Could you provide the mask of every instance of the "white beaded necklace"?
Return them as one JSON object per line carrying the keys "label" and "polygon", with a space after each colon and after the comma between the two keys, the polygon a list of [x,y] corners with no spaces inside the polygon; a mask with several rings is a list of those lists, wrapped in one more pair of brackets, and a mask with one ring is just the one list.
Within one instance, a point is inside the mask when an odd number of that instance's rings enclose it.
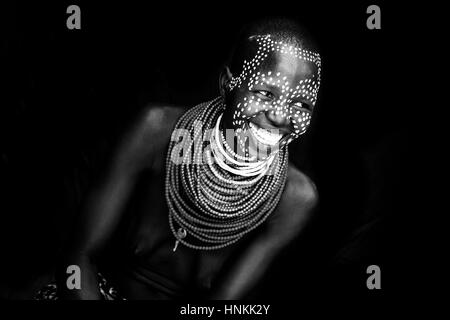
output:
{"label": "white beaded necklace", "polygon": [[[169,226],[176,240],[173,251],[177,249],[179,243],[193,249],[204,250],[212,250],[219,249],[234,243],[261,224],[273,212],[279,201],[285,185],[287,174],[288,153],[287,148],[281,148],[279,152],[262,161],[250,162],[235,161],[223,148],[219,132],[220,119],[224,109],[222,98],[219,97],[208,103],[203,103],[187,111],[176,124],[175,129],[187,129],[194,137],[194,141],[201,141],[203,129],[213,129],[209,141],[211,146],[210,150],[204,148],[203,143],[191,143],[183,153],[183,157],[190,157],[193,150],[194,163],[184,162],[177,164],[171,160],[172,151],[176,143],[175,139],[171,139],[166,159],[166,199],[169,210]],[[219,156],[229,160],[231,164],[225,163]],[[205,154],[206,163],[201,162]],[[198,123],[203,124],[199,128]]]}
{"label": "white beaded necklace", "polygon": [[[226,143],[226,140],[222,140],[219,127],[222,116],[221,114],[217,120],[214,130],[214,132],[211,136],[210,141],[211,149],[213,152],[214,158],[220,167],[229,172],[237,175],[244,176],[248,177],[257,175],[261,177],[266,173],[270,166],[276,154],[276,153],[271,154],[268,158],[264,160],[260,160],[256,162],[250,162],[240,161],[236,160],[225,151],[221,143]],[[224,158],[233,165],[229,165],[221,159]],[[227,150],[232,150],[227,143],[226,145],[228,146]]]}

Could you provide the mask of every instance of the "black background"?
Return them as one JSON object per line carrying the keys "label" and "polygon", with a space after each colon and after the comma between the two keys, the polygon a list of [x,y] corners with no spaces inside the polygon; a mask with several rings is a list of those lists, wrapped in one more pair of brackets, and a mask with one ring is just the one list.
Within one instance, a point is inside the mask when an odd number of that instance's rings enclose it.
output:
{"label": "black background", "polygon": [[[384,293],[402,286],[401,259],[408,251],[409,232],[396,223],[408,216],[415,203],[410,201],[413,187],[408,181],[411,171],[409,148],[411,140],[409,126],[419,114],[398,95],[406,57],[400,49],[409,42],[405,27],[399,20],[406,12],[380,2],[382,30],[366,29],[366,8],[371,2],[340,3],[279,1],[268,4],[257,2],[242,3],[222,2],[204,4],[186,3],[133,4],[129,2],[96,4],[84,1],[68,2],[62,1],[58,4],[13,4],[2,10],[2,52],[1,67],[4,84],[0,101],[1,183],[0,249],[2,256],[0,283],[1,298],[29,298],[31,292],[49,279],[59,250],[93,175],[102,167],[111,146],[133,116],[149,103],[181,105],[188,107],[218,96],[218,76],[239,30],[250,19],[265,16],[282,15],[301,21],[318,40],[323,60],[322,86],[311,130],[290,148],[292,160],[316,181],[320,197],[320,208],[310,229],[282,254],[255,295],[264,298],[288,298],[291,294],[287,289],[300,293],[310,290],[355,292],[373,295],[366,287],[366,267],[372,264],[380,265],[383,276],[382,285]],[[66,9],[72,3],[81,7],[81,30],[68,30]]]}

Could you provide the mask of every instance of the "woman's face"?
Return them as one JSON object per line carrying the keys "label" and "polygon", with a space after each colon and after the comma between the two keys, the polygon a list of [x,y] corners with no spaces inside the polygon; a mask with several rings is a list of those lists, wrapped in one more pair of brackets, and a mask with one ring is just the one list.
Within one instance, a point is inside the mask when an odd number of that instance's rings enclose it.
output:
{"label": "woman's face", "polygon": [[[258,149],[265,150],[282,146],[297,138],[307,130],[314,108],[320,83],[320,59],[319,54],[274,41],[268,36],[258,36],[256,40],[257,52],[252,60],[243,62],[242,72],[238,75],[233,75],[225,89],[225,102],[226,106],[223,117],[223,127],[234,131],[243,150],[254,154]],[[249,146],[244,146],[245,137],[249,137]]]}

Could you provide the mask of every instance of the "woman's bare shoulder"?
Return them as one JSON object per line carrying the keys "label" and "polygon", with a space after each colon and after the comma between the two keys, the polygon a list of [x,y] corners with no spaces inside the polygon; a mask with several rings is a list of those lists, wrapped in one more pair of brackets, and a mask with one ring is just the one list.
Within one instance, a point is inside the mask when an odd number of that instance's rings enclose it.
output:
{"label": "woman's bare shoulder", "polygon": [[290,201],[301,202],[305,205],[315,205],[318,200],[318,194],[317,189],[314,183],[311,178],[299,169],[291,162],[289,162],[288,173],[285,192],[286,196]]}
{"label": "woman's bare shoulder", "polygon": [[160,166],[174,127],[177,121],[186,110],[180,107],[164,105],[149,105],[140,112],[135,118],[127,132],[123,137],[121,145],[121,149],[119,152],[122,163],[126,163],[134,171],[138,171],[142,169],[151,167],[155,168]]}
{"label": "woman's bare shoulder", "polygon": [[145,132],[144,136],[145,144],[152,145],[152,152],[154,156],[154,168],[160,168],[164,162],[164,156],[174,128],[179,118],[186,112],[186,108],[169,105],[162,105],[149,105],[144,112],[143,117],[143,129]]}
{"label": "woman's bare shoulder", "polygon": [[187,109],[178,106],[155,104],[151,104],[146,107],[143,112],[141,116],[146,128],[148,128],[152,131],[161,133],[166,132],[171,132],[176,122],[179,118]]}
{"label": "woman's bare shoulder", "polygon": [[[314,183],[306,174],[301,171],[293,164],[289,162],[287,181],[281,198],[276,210],[268,219],[268,229],[271,234],[283,234],[286,239],[291,239],[302,230],[306,223],[312,215],[318,202],[318,194]],[[282,238],[280,235],[279,239],[282,243]]]}

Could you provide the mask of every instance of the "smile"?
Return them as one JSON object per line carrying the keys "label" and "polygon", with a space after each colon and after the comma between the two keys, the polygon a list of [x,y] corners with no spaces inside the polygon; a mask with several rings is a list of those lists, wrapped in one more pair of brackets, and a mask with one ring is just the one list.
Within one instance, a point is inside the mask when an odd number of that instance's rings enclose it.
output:
{"label": "smile", "polygon": [[251,132],[257,141],[262,144],[272,146],[276,144],[280,141],[283,136],[281,133],[275,132],[278,131],[274,129],[272,130],[267,130],[262,128],[251,122],[249,122],[249,128]]}

